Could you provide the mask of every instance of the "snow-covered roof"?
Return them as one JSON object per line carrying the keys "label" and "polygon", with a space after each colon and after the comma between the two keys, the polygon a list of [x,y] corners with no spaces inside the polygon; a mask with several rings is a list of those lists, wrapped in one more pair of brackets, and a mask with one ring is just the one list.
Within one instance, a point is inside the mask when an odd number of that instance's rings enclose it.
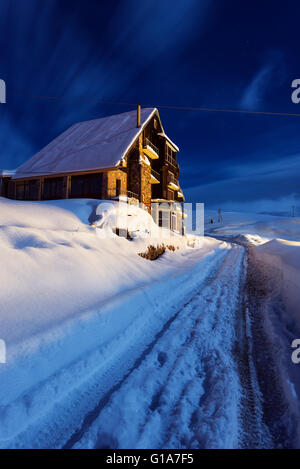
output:
{"label": "snow-covered roof", "polygon": [[15,174],[16,170],[0,170],[0,178],[1,176],[3,177],[8,176],[6,177],[13,176]]}
{"label": "snow-covered roof", "polygon": [[118,165],[134,141],[154,114],[157,112],[157,108],[143,108],[141,111],[141,127],[137,128],[136,124],[137,120],[137,110],[94,120],[78,123],[72,126],[56,138],[40,151],[19,167],[13,177],[14,179],[28,177],[84,171],[90,171],[99,169],[114,168]]}
{"label": "snow-covered roof", "polygon": [[171,145],[172,146],[173,146],[176,151],[179,151],[179,149],[169,137],[163,132],[159,133],[158,134],[158,135],[164,137]]}

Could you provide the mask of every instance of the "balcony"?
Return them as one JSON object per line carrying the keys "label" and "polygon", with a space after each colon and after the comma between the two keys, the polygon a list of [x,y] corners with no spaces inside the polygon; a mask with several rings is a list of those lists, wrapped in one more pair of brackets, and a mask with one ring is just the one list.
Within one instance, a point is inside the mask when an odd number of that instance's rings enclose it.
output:
{"label": "balcony", "polygon": [[180,188],[177,180],[173,174],[169,174],[168,177],[168,186],[170,189],[177,190],[177,191],[181,189]]}
{"label": "balcony", "polygon": [[177,166],[177,162],[172,156],[167,153],[166,154],[166,161],[172,165],[176,167]]}
{"label": "balcony", "polygon": [[124,198],[128,200],[131,199],[135,199],[139,200],[139,196],[136,194],[130,191],[121,189],[121,190],[118,191],[117,188],[108,188],[107,191],[107,199],[116,200],[120,200],[124,199]]}
{"label": "balcony", "polygon": [[159,159],[159,149],[147,138],[145,138],[144,142],[143,151],[149,158],[154,159]]}
{"label": "balcony", "polygon": [[160,182],[160,174],[156,171],[151,168],[151,184],[159,184]]}

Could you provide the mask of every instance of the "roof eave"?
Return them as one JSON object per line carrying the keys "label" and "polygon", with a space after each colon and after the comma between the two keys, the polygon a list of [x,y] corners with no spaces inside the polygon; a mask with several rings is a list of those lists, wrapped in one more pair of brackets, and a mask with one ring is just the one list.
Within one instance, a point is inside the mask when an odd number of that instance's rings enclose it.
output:
{"label": "roof eave", "polygon": [[70,170],[65,172],[49,173],[34,173],[26,175],[22,175],[22,173],[19,174],[21,175],[16,174],[11,178],[14,180],[23,179],[37,179],[43,177],[61,177],[71,175],[75,175],[76,173],[83,174],[100,172],[105,171],[114,171],[119,169],[120,162],[119,162],[114,166],[112,167],[98,168],[87,170]]}
{"label": "roof eave", "polygon": [[166,132],[162,132],[157,135],[159,135],[165,138],[174,149],[174,150],[178,152],[180,151],[178,147],[165,133]]}
{"label": "roof eave", "polygon": [[135,141],[139,136],[151,119],[154,115],[156,112],[158,115],[160,121],[160,119],[159,114],[157,108],[154,108],[150,115],[148,117],[138,130],[138,131],[132,139],[130,143],[127,147],[125,151],[123,153],[120,159],[120,161],[123,161],[127,153],[128,152]]}

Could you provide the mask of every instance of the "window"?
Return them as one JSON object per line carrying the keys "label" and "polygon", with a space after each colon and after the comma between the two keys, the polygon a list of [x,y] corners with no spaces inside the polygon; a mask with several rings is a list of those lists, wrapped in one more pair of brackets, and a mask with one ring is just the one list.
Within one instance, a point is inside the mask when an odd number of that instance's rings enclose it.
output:
{"label": "window", "polygon": [[45,178],[44,182],[44,186],[43,197],[46,200],[63,198],[63,178],[61,177],[57,177],[55,178]]}
{"label": "window", "polygon": [[36,180],[30,180],[32,181],[28,181],[27,190],[27,200],[36,200],[38,195],[37,186],[38,181]]}
{"label": "window", "polygon": [[1,178],[0,176],[0,195],[5,197],[9,196],[8,195],[9,182],[10,178]]}
{"label": "window", "polygon": [[159,213],[159,226],[165,228],[170,228],[170,213],[171,212],[167,211],[160,210]]}
{"label": "window", "polygon": [[167,147],[167,154],[171,159],[173,156],[173,152],[170,146],[168,144]]}
{"label": "window", "polygon": [[121,181],[120,179],[116,179],[116,196],[119,196],[121,193]]}
{"label": "window", "polygon": [[172,149],[167,143],[166,147],[166,151],[167,159],[168,162],[175,166],[177,164],[176,161],[176,152],[172,150]]}
{"label": "window", "polygon": [[162,227],[162,211],[159,211],[159,226]]}
{"label": "window", "polygon": [[36,200],[38,197],[37,180],[28,180],[30,181],[25,181],[21,183],[17,183],[16,188],[16,199],[19,200]]}
{"label": "window", "polygon": [[83,197],[100,198],[102,197],[102,193],[103,173],[94,173],[92,174],[88,174],[76,176],[71,176],[71,186],[70,197],[74,198],[79,197],[77,198]]}
{"label": "window", "polygon": [[177,229],[177,217],[175,212],[172,212],[171,219],[171,229],[176,231]]}
{"label": "window", "polygon": [[24,183],[18,183],[16,186],[16,199],[19,200],[24,200],[24,192],[25,190]]}

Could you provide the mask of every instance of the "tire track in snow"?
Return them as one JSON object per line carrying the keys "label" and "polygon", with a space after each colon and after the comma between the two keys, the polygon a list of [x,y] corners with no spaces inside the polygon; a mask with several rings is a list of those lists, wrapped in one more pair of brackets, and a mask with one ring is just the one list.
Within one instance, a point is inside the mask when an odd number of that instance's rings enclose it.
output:
{"label": "tire track in snow", "polygon": [[[145,347],[133,362],[133,364],[125,373],[115,380],[115,384],[110,387],[103,395],[94,408],[86,414],[83,419],[82,424],[68,439],[63,448],[71,448],[80,440],[86,431],[91,425],[108,403],[111,397],[123,384],[126,380],[135,370],[150,352],[156,343],[175,320],[180,316],[181,320],[185,320],[183,314],[188,315],[190,311],[192,299],[197,291],[202,288],[203,285],[212,274],[223,262],[225,257],[229,256],[228,248],[217,253],[210,261],[205,278],[201,278],[200,282],[195,282],[195,286],[183,300],[181,308],[173,308],[175,312],[171,314],[160,330],[154,337],[150,344]],[[113,370],[108,368],[108,371],[115,373],[115,369],[118,368],[122,369],[120,361],[113,364]],[[130,355],[134,354],[135,343],[134,342],[130,350],[126,350],[126,355]],[[126,361],[126,356],[121,360]]]}
{"label": "tire track in snow", "polygon": [[277,291],[281,281],[280,273],[267,266],[263,265],[253,254],[251,244],[243,239],[216,236],[217,239],[222,239],[229,242],[233,241],[247,248],[247,256],[245,260],[247,264],[246,275],[242,287],[244,291],[242,305],[243,322],[237,317],[237,327],[240,339],[235,348],[236,361],[238,367],[242,392],[240,411],[239,448],[261,449],[284,448],[289,448],[293,447],[297,431],[298,423],[285,393],[283,384],[286,378],[282,376],[283,372],[279,365],[284,353],[279,351],[279,347],[275,340],[270,337],[270,333],[267,329],[266,320],[270,321],[268,308],[272,310],[278,303]]}
{"label": "tire track in snow", "polygon": [[[205,310],[204,317],[200,316],[197,321],[195,330],[193,332],[193,339],[198,361],[202,362],[202,368],[201,372],[204,377],[203,384],[203,393],[193,393],[187,388],[174,407],[175,411],[173,420],[170,421],[166,439],[163,446],[175,448],[180,447],[186,448],[193,447],[207,447],[210,441],[211,447],[216,445],[216,441],[209,440],[203,435],[199,434],[199,430],[203,421],[204,414],[201,409],[207,400],[210,404],[213,399],[214,381],[220,386],[219,376],[214,375],[214,369],[220,371],[223,366],[229,366],[223,363],[221,350],[225,345],[218,344],[210,339],[213,335],[224,338],[229,324],[226,320],[233,321],[237,298],[227,286],[237,278],[231,274],[236,271],[241,253],[233,249],[231,258],[222,266],[216,280],[204,294],[198,306],[199,310],[205,306],[204,299],[208,304],[208,309]],[[178,426],[177,422],[180,415],[180,411],[184,406],[189,408],[189,423],[187,431],[184,433],[180,431],[184,424],[182,420]],[[208,326],[203,337],[203,322],[206,318],[208,322]],[[210,418],[205,421],[207,426],[211,426],[215,424]],[[233,330],[231,329],[228,337],[231,344],[232,339]],[[230,345],[226,351],[228,359],[231,355]],[[226,311],[229,311],[231,317],[226,317]],[[193,344],[189,351],[193,352]],[[203,338],[207,340],[203,344]],[[218,396],[214,396],[218,402]]]}
{"label": "tire track in snow", "polygon": [[[132,305],[137,314],[125,323],[125,328],[104,345],[91,350],[47,380],[36,387],[31,394],[23,396],[20,400],[15,402],[17,407],[26,407],[28,402],[33,409],[36,399],[41,400],[45,394],[54,391],[51,399],[47,399],[44,404],[45,412],[39,413],[35,419],[30,419],[26,427],[10,439],[5,441],[5,447],[25,447],[33,445],[37,448],[59,448],[66,442],[70,443],[72,436],[78,439],[78,429],[84,428],[85,421],[92,422],[97,414],[93,414],[93,409],[98,411],[99,403],[105,396],[109,400],[111,394],[138,362],[139,357],[144,357],[145,353],[159,335],[159,331],[164,330],[164,322],[168,328],[170,318],[176,318],[183,309],[188,316],[190,301],[194,293],[204,285],[208,276],[220,265],[228,254],[230,246],[224,243],[216,249],[211,251],[204,256],[199,250],[189,252],[186,256],[187,262],[178,265],[171,277],[156,282],[144,288],[125,295],[125,304],[127,308]],[[170,286],[175,287],[178,291],[168,295]],[[118,311],[119,305],[112,305],[113,312]],[[166,299],[161,292],[166,288]],[[158,301],[154,300],[156,291],[158,295]],[[151,308],[153,308],[153,318],[151,318]],[[69,386],[59,386],[66,382]],[[134,302],[141,307],[136,308]],[[178,293],[181,286],[182,294]]]}
{"label": "tire track in snow", "polygon": [[264,422],[263,401],[264,396],[261,393],[257,377],[257,372],[253,357],[253,339],[251,321],[248,308],[244,303],[243,308],[243,314],[244,318],[242,334],[237,354],[237,361],[242,391],[240,415],[241,425],[239,447],[247,449],[260,449],[267,448],[271,449],[274,445],[268,428]]}
{"label": "tire track in snow", "polygon": [[[198,364],[199,360],[203,362],[208,361],[212,352],[216,352],[216,349],[210,350],[210,345],[208,342],[204,348],[201,342],[201,338],[203,341],[203,330],[204,322],[207,321],[207,326],[205,329],[205,336],[209,337],[213,333],[218,333],[218,324],[220,316],[220,312],[225,293],[224,279],[229,279],[235,265],[237,265],[237,257],[238,250],[234,249],[222,265],[216,276],[208,284],[199,296],[195,297],[195,311],[194,323],[191,328],[188,323],[185,328],[187,336],[180,353],[176,359],[173,366],[169,371],[167,379],[160,392],[162,399],[161,406],[157,401],[156,410],[165,415],[164,420],[165,428],[163,432],[163,447],[184,448],[191,447],[191,443],[194,438],[197,425],[197,414],[193,412],[198,408],[202,396],[195,390],[195,398],[194,406],[190,406],[191,415],[190,418],[194,424],[190,426],[190,435],[188,439],[186,434],[180,435],[180,426],[185,426],[183,421],[179,426],[175,424],[180,418],[180,410],[182,407],[182,402],[188,395],[187,406],[192,397],[190,392],[189,385],[201,372],[201,368]],[[182,379],[182,375],[185,367],[193,362],[194,357],[194,367],[190,376],[186,379]],[[181,386],[177,386],[177,392],[173,394],[172,399],[164,400],[164,394],[171,395],[171,393],[174,381],[181,382]],[[183,411],[186,415],[187,408]],[[167,417],[171,415],[171,420]],[[214,362],[210,365],[216,365]]]}
{"label": "tire track in snow", "polygon": [[[220,260],[203,286],[177,314],[168,322],[129,372],[86,419],[81,429],[69,441],[67,447],[77,446],[82,447],[144,447],[159,447],[163,444],[175,447],[188,447],[191,443],[205,446],[206,443],[217,444],[213,434],[215,416],[210,415],[208,398],[211,391],[215,391],[215,397],[220,409],[223,405],[220,401],[220,387],[228,372],[234,374],[231,348],[235,333],[234,329],[241,271],[244,252],[243,248],[233,247],[225,257]],[[204,419],[207,428],[211,425],[212,436],[198,431]],[[220,354],[219,349],[224,349],[224,336],[226,340],[226,360]]]}

